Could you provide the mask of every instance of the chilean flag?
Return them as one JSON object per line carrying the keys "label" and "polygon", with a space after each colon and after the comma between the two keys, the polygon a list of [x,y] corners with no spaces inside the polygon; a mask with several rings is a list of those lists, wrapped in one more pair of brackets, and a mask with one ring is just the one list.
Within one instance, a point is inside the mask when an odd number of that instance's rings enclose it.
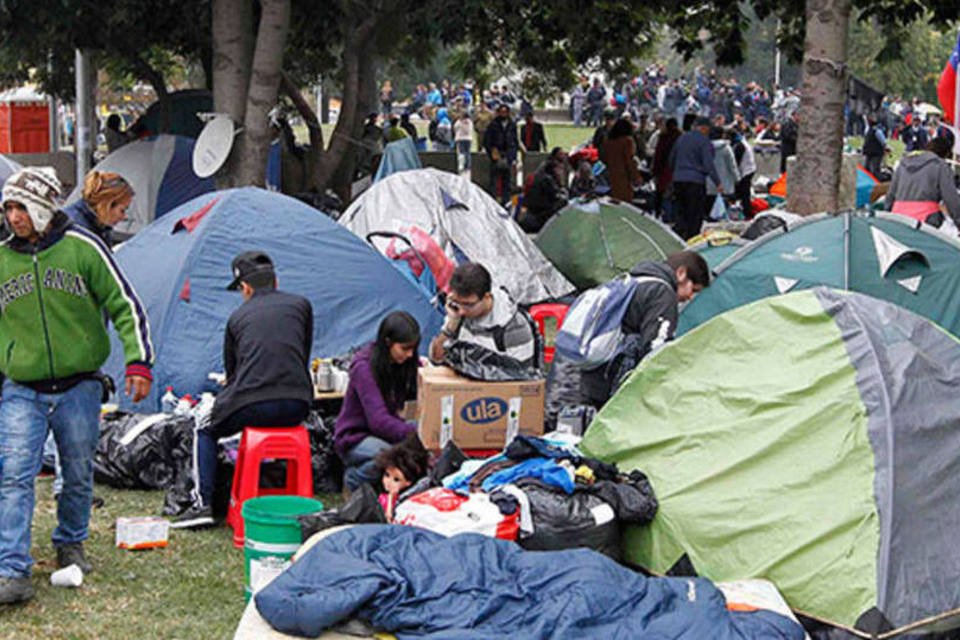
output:
{"label": "chilean flag", "polygon": [[944,112],[944,120],[956,126],[960,125],[954,121],[957,108],[958,78],[958,64],[960,64],[960,37],[958,37],[958,42],[947,63],[942,73],[938,86],[938,95],[939,101]]}

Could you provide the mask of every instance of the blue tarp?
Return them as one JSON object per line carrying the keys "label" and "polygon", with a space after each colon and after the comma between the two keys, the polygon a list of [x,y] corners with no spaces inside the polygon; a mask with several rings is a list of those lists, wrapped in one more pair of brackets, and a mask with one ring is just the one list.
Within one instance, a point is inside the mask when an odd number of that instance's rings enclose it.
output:
{"label": "blue tarp", "polygon": [[527,552],[511,542],[469,533],[448,538],[430,531],[397,525],[364,525],[330,534],[256,595],[256,605],[263,618],[281,632],[313,637],[339,622],[355,616],[402,639],[423,638],[450,640],[515,638],[632,640],[636,638],[670,638],[676,640],[802,640],[804,632],[798,623],[770,611],[728,612],[723,595],[708,580],[700,578],[647,578],[625,568],[601,554],[585,549],[551,552]]}
{"label": "blue tarp", "polygon": [[380,163],[373,182],[377,182],[394,173],[422,168],[416,145],[411,138],[406,137],[387,144],[383,152]]}
{"label": "blue tarp", "polygon": [[[407,279],[373,248],[322,213],[298,200],[258,188],[250,187],[211,193],[194,199],[151,224],[117,250],[117,260],[129,278],[148,313],[156,359],[152,394],[135,409],[148,413],[157,410],[166,385],[172,386],[178,395],[212,389],[208,373],[223,371],[222,354],[223,331],[229,316],[243,301],[238,293],[226,291],[233,257],[244,250],[264,250],[274,259],[281,289],[307,297],[314,308],[314,356],[336,356],[374,339],[380,320],[392,310],[407,310],[421,323],[423,350],[439,331],[443,319],[423,290]],[[122,350],[114,334],[111,356],[104,370],[118,381],[123,381]],[[192,217],[195,223],[185,226],[181,221]],[[122,397],[123,408],[130,408],[129,400]]]}

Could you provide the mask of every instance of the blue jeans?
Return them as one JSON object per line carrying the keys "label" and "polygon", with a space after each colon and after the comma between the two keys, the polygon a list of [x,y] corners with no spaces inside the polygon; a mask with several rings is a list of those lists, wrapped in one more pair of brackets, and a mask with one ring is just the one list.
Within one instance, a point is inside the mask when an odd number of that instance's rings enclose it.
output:
{"label": "blue jeans", "polygon": [[384,440],[369,435],[342,456],[345,468],[344,483],[349,490],[353,491],[364,484],[372,484],[380,479],[380,474],[375,463],[374,459],[379,452],[392,446]]}
{"label": "blue jeans", "polygon": [[64,486],[57,505],[58,525],[51,536],[55,546],[82,542],[87,538],[93,488],[93,459],[98,441],[101,386],[97,380],[84,380],[65,393],[43,394],[6,379],[3,385],[3,401],[0,405],[0,577],[29,577],[32,564],[30,554],[32,516],[35,504],[34,481],[41,467],[42,453],[48,430],[52,430],[58,449],[62,467]]}
{"label": "blue jeans", "polygon": [[205,506],[212,506],[215,487],[217,456],[217,440],[239,433],[246,426],[261,427],[287,427],[299,425],[306,419],[310,408],[309,403],[297,400],[267,400],[248,405],[234,412],[221,421],[197,430],[194,439],[194,480],[200,505]]}
{"label": "blue jeans", "polygon": [[471,169],[471,152],[472,140],[457,140],[456,144],[458,156],[458,173]]}

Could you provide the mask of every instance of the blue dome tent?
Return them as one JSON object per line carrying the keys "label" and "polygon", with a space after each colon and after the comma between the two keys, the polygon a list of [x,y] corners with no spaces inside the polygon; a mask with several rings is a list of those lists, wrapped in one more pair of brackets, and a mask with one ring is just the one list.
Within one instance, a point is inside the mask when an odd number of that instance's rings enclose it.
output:
{"label": "blue dome tent", "polygon": [[[157,411],[165,386],[172,386],[178,395],[212,389],[207,374],[222,371],[222,338],[228,316],[243,302],[238,293],[225,290],[231,279],[230,266],[233,257],[244,250],[263,250],[273,258],[281,289],[310,299],[314,312],[313,357],[337,356],[374,339],[381,319],[392,310],[404,310],[412,314],[422,327],[422,349],[439,330],[443,319],[424,290],[405,277],[370,245],[316,210],[290,197],[253,187],[204,194],[184,204],[145,228],[117,251],[117,260],[133,285],[148,314],[156,357],[152,394],[135,409],[146,412]],[[123,378],[123,353],[114,333],[112,354],[104,370],[120,382]],[[120,404],[130,409],[130,399],[123,397]]]}

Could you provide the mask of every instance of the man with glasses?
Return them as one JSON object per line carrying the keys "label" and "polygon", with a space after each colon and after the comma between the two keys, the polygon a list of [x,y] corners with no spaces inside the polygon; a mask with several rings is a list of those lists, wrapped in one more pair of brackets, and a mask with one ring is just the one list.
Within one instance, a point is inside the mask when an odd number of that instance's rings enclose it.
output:
{"label": "man with glasses", "polygon": [[498,288],[494,293],[490,274],[480,263],[465,263],[455,269],[450,280],[450,291],[447,298],[447,318],[441,333],[431,342],[430,355],[435,362],[443,361],[447,345],[455,341],[469,342],[509,357],[530,368],[540,368],[540,351],[537,347],[537,334],[530,316],[516,305],[504,288]]}

